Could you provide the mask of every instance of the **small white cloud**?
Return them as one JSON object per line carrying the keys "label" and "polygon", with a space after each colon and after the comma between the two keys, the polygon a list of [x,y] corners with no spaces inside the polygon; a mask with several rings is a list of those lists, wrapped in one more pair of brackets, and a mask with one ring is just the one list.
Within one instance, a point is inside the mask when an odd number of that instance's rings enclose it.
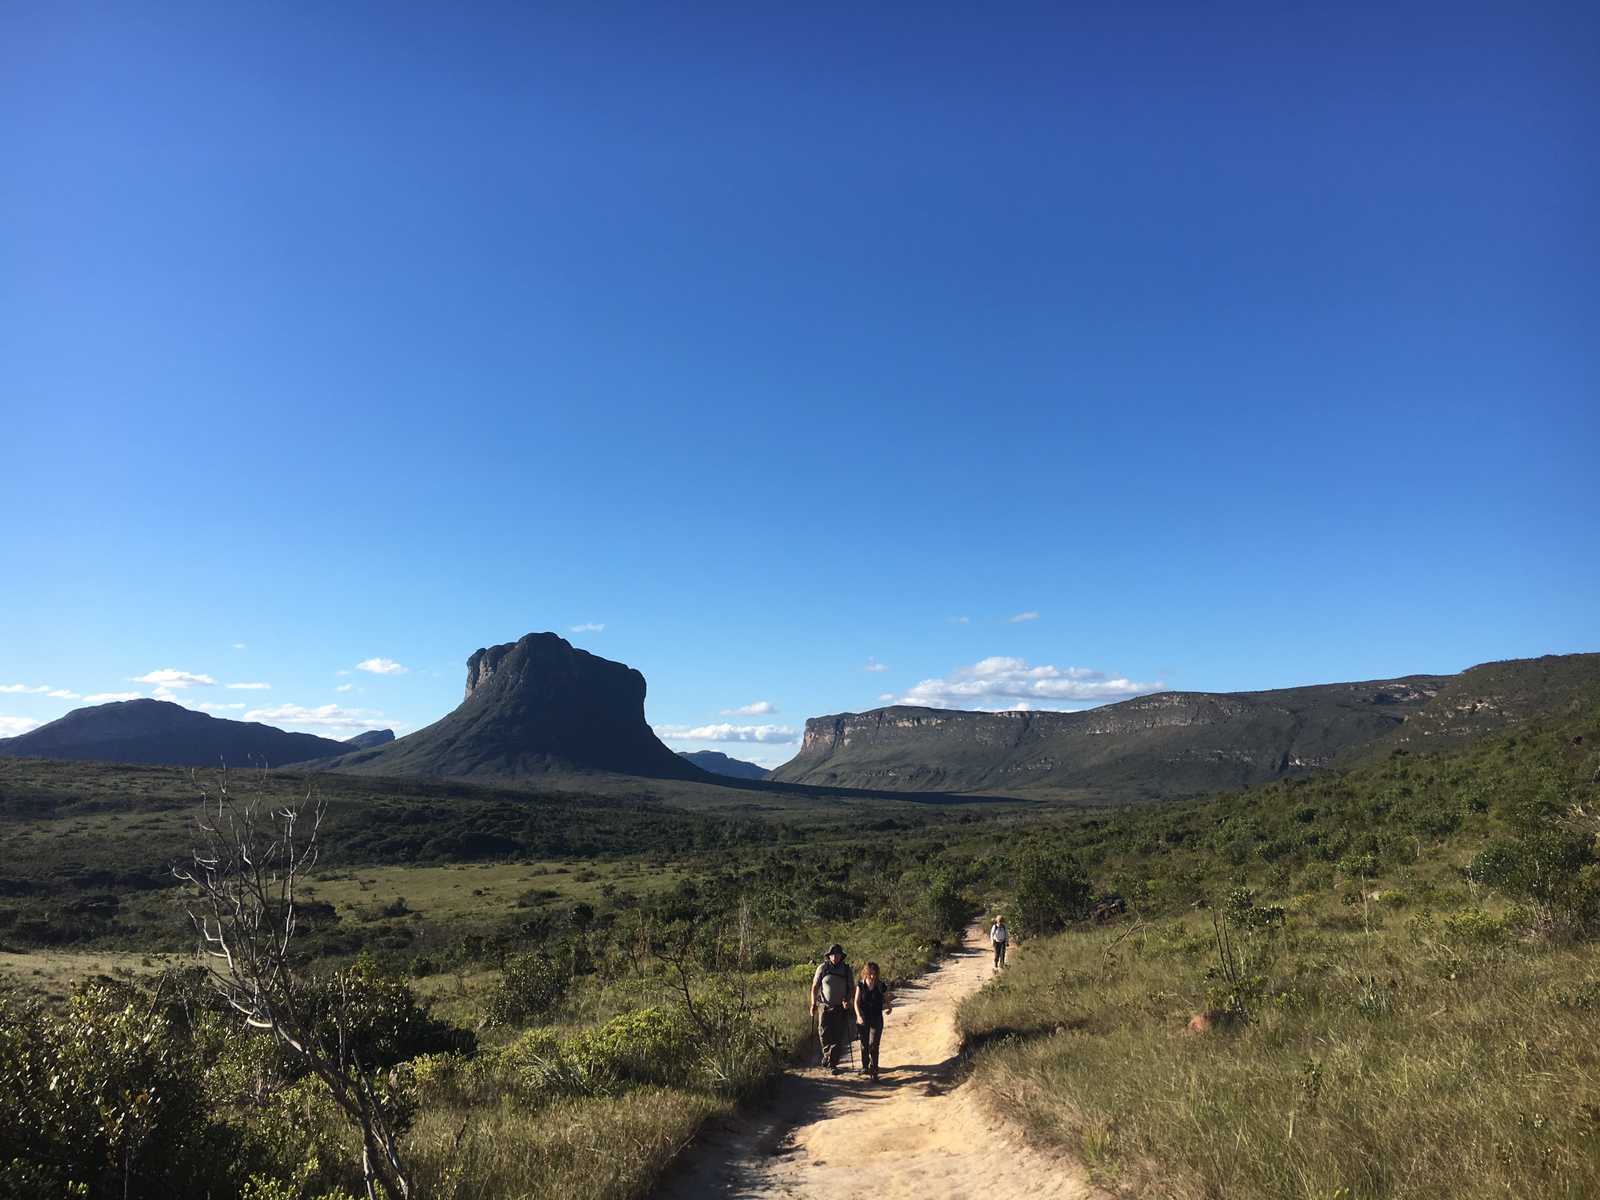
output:
{"label": "small white cloud", "polygon": [[878,700],[881,702],[892,702],[895,698],[895,694],[891,692],[887,693],[883,693],[878,696]]}
{"label": "small white cloud", "polygon": [[384,718],[381,713],[363,709],[346,709],[334,704],[309,707],[288,703],[271,707],[249,710],[244,715],[244,720],[265,722],[290,730],[319,733],[329,730],[340,732],[347,736],[367,730],[391,727],[394,723]]}
{"label": "small white cloud", "polygon": [[200,703],[189,706],[197,710],[207,712],[219,712],[241,710],[246,706],[242,701],[233,703]]}
{"label": "small white cloud", "polygon": [[14,737],[26,733],[39,726],[41,722],[32,718],[13,716],[0,716],[0,737]]}
{"label": "small white cloud", "polygon": [[382,657],[373,657],[356,664],[356,669],[366,672],[379,675],[394,675],[406,673],[407,668],[394,660]]}
{"label": "small white cloud", "polygon": [[968,616],[963,615],[961,616],[953,616],[948,618],[949,623],[967,624],[971,621]]}
{"label": "small white cloud", "polygon": [[231,690],[270,690],[271,686],[270,683],[262,682],[235,682],[226,684],[225,687]]}
{"label": "small white cloud", "polygon": [[762,700],[733,708],[720,710],[720,715],[729,716],[754,716],[772,714],[778,711],[777,707],[773,702]]}
{"label": "small white cloud", "polygon": [[179,694],[170,687],[164,685],[156,688],[151,692],[152,697],[162,700],[175,701]]}
{"label": "small white cloud", "polygon": [[351,683],[346,683],[337,686],[335,690],[339,693],[347,693],[353,690],[355,685]]}
{"label": "small white cloud", "polygon": [[0,693],[15,694],[48,694],[51,690],[49,685],[42,685],[32,686],[21,684],[0,685]]}
{"label": "small white cloud", "polygon": [[159,685],[165,688],[182,689],[194,686],[213,686],[216,681],[208,675],[167,668],[150,671],[145,675],[133,678],[129,681]]}
{"label": "small white cloud", "polygon": [[606,627],[604,623],[590,622],[584,622],[570,627],[570,632],[574,633],[599,632],[603,631]]}
{"label": "small white cloud", "polygon": [[235,650],[243,650],[247,648],[245,643],[241,642],[232,643],[232,648]]}
{"label": "small white cloud", "polygon": [[888,665],[877,661],[874,657],[870,657],[863,669],[868,672],[884,672],[890,669]]}
{"label": "small white cloud", "polygon": [[136,692],[106,692],[87,695],[83,697],[86,704],[92,704],[129,701],[143,698],[142,693]]}
{"label": "small white cloud", "polygon": [[1162,682],[1139,682],[1083,667],[1031,666],[1022,658],[993,655],[970,666],[958,668],[947,677],[922,680],[897,698],[897,703],[927,707],[989,711],[1078,708],[1111,702],[1163,690]]}
{"label": "small white cloud", "polygon": [[663,739],[686,741],[784,743],[797,741],[799,735],[797,730],[787,726],[773,725],[738,725],[727,723],[721,723],[693,727],[677,726],[655,726],[655,732]]}
{"label": "small white cloud", "polygon": [[1023,623],[1038,620],[1040,616],[1039,612],[1030,610],[1018,613],[1012,616],[1008,619],[1010,623]]}
{"label": "small white cloud", "polygon": [[82,699],[80,695],[67,689],[53,689],[46,693],[49,697],[60,699]]}

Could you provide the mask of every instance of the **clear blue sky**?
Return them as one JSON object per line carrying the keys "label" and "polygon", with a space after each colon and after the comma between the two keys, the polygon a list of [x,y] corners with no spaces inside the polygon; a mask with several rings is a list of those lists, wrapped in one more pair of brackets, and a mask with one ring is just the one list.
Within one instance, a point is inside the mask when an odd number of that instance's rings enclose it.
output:
{"label": "clear blue sky", "polygon": [[[1070,706],[1146,688],[1239,689],[1461,668],[1481,660],[1600,648],[1600,472],[1597,8],[1519,4],[1001,6],[9,4],[0,9],[0,688],[0,735],[61,714],[91,695],[154,691],[163,669],[212,678],[175,696],[341,736],[371,722],[418,728],[457,703],[471,650],[549,628],[645,671],[658,726],[800,727],[805,717],[910,696],[957,704]],[[678,741],[777,763],[794,744]],[[385,675],[355,668],[377,657],[407,668]]]}

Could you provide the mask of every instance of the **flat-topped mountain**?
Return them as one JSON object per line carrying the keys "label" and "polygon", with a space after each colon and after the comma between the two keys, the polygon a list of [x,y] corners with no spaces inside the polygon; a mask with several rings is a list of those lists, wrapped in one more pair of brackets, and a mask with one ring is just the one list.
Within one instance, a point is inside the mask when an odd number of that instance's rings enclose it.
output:
{"label": "flat-topped mountain", "polygon": [[645,679],[638,670],[575,648],[555,633],[533,633],[516,642],[480,649],[468,658],[464,701],[453,711],[435,723],[381,747],[356,751],[316,766],[334,771],[472,779],[506,779],[568,771],[599,771],[659,778],[704,780],[706,775],[661,743],[644,718]]}
{"label": "flat-topped mountain", "polygon": [[809,719],[799,754],[770,775],[777,782],[914,791],[1054,791],[1132,800],[1237,788],[1351,759],[1387,746],[1458,740],[1572,703],[1575,696],[1600,688],[1600,654],[1488,664],[1454,676],[1417,675],[1397,679],[1239,693],[1166,692],[1080,712],[976,712],[900,706]]}
{"label": "flat-topped mountain", "polygon": [[191,766],[279,766],[348,751],[344,743],[303,733],[288,732],[265,724],[216,718],[165,700],[135,699],[80,708],[27,733],[0,741],[0,756]]}
{"label": "flat-topped mountain", "polygon": [[678,752],[680,756],[703,770],[716,775],[746,779],[767,779],[770,770],[758,764],[734,758],[722,752],[706,750],[707,751]]}

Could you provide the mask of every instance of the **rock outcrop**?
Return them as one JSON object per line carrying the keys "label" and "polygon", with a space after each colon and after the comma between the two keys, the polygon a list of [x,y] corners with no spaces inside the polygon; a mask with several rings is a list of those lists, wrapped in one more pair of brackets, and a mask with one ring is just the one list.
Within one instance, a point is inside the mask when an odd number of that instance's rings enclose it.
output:
{"label": "rock outcrop", "polygon": [[469,657],[463,703],[440,721],[381,747],[345,754],[319,768],[360,773],[505,780],[572,771],[599,771],[659,778],[705,780],[705,774],[661,743],[644,719],[645,679],[638,670],[576,648],[555,633],[534,633],[515,642],[479,649]]}
{"label": "rock outcrop", "polygon": [[703,770],[716,775],[744,779],[765,780],[769,774],[769,769],[758,764],[734,758],[722,752],[708,751],[679,752],[680,756]]}
{"label": "rock outcrop", "polygon": [[303,733],[289,732],[264,724],[216,718],[167,701],[139,699],[84,707],[22,735],[0,741],[0,757],[23,757],[189,766],[278,766],[320,758],[349,749],[344,743]]}

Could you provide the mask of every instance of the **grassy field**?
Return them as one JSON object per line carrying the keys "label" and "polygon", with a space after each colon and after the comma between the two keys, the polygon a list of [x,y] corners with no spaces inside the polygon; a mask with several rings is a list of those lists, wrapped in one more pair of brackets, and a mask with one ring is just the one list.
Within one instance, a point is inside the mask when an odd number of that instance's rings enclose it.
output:
{"label": "grassy field", "polygon": [[1030,939],[1012,970],[964,1005],[959,1018],[974,1055],[974,1083],[1031,1135],[1064,1145],[1125,1194],[1191,1200],[1439,1200],[1600,1196],[1600,1049],[1593,1036],[1600,1005],[1600,970],[1591,939],[1600,927],[1600,764],[1593,717],[1543,731],[1492,738],[1462,753],[1422,759],[1402,757],[1315,785],[1272,789],[1077,831],[1103,847],[1097,870],[1135,902],[1116,922]]}

